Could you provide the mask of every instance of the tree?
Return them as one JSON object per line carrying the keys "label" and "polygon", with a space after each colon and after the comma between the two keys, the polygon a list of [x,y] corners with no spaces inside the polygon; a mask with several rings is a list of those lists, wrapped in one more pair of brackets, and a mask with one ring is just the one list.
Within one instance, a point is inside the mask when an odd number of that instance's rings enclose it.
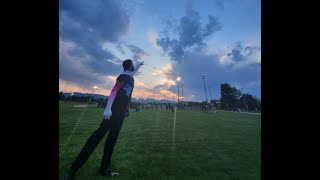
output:
{"label": "tree", "polygon": [[257,108],[259,111],[261,108],[261,103],[259,103],[259,100],[255,97],[254,97],[251,95],[247,93],[248,94],[242,94],[241,98],[239,99],[241,106],[241,108],[246,109],[249,111],[251,110],[255,110]]}
{"label": "tree", "polygon": [[211,104],[215,107],[217,107],[217,103],[216,100],[211,100],[210,103]]}
{"label": "tree", "polygon": [[236,89],[235,87],[231,87],[229,84],[225,83],[223,84],[221,84],[221,99],[220,97],[221,104],[221,108],[224,109],[230,110],[235,109],[239,107],[239,99],[241,95],[241,94],[240,90]]}

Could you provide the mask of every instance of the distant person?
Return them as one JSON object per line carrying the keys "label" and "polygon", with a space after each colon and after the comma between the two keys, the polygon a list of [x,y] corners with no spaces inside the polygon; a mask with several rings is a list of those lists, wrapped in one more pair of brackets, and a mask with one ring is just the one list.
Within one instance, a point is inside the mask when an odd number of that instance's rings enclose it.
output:
{"label": "distant person", "polygon": [[207,113],[208,112],[207,109],[208,111],[207,105],[202,105],[202,111],[203,113]]}
{"label": "distant person", "polygon": [[124,118],[128,116],[128,111],[129,105],[131,101],[131,97],[134,86],[134,80],[133,75],[137,72],[139,68],[143,63],[138,63],[135,69],[131,59],[126,59],[122,64],[124,69],[123,73],[118,76],[116,83],[110,94],[106,108],[103,114],[104,117],[98,129],[93,132],[72,164],[71,168],[70,168],[65,177],[65,180],[69,180],[74,178],[76,173],[83,165],[85,163],[106,133],[110,130],[104,148],[104,150],[100,168],[101,175],[106,176],[118,176],[120,173],[114,172],[111,168],[111,158],[115,144],[117,140]]}

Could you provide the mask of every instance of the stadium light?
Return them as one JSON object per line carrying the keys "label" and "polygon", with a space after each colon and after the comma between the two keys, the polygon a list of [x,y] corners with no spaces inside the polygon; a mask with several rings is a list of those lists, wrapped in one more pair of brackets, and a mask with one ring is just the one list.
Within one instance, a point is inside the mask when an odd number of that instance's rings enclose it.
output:
{"label": "stadium light", "polygon": [[179,103],[179,89],[180,83],[179,83],[181,79],[179,75],[177,78],[178,84],[178,98],[177,102]]}
{"label": "stadium light", "polygon": [[181,83],[181,85],[182,93],[180,94],[182,94],[181,96],[182,102],[183,100],[183,85],[185,84]]}
{"label": "stadium light", "polygon": [[96,85],[91,88],[93,88],[90,99],[89,98],[88,105],[90,103],[93,96],[94,90],[98,88]]}

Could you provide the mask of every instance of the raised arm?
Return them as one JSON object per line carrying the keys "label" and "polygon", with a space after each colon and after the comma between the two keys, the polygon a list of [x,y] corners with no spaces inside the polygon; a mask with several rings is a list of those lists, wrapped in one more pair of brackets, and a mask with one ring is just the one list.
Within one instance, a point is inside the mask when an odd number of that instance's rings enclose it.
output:
{"label": "raised arm", "polygon": [[140,62],[142,63],[138,63],[136,64],[134,69],[136,69],[130,73],[132,74],[130,75],[133,75],[137,72],[140,67],[140,66],[144,64],[144,62]]}

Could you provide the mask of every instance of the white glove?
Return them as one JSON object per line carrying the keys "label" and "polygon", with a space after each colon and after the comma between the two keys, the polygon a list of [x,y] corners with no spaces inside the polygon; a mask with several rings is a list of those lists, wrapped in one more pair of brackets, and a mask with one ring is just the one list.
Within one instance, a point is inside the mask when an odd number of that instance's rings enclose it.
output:
{"label": "white glove", "polygon": [[105,120],[106,119],[110,119],[111,115],[112,117],[112,113],[111,109],[107,108],[106,108],[103,114]]}

